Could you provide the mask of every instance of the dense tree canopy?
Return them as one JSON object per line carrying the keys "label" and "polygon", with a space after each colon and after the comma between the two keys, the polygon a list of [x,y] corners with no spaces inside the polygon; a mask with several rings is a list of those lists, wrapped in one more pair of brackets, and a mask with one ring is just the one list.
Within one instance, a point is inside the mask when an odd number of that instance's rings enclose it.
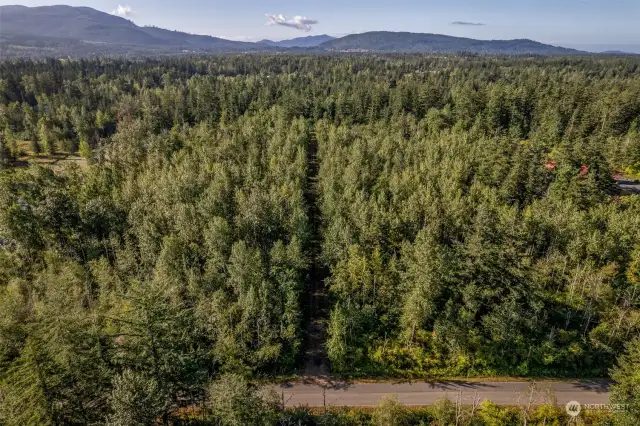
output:
{"label": "dense tree canopy", "polygon": [[[309,322],[320,319],[325,325],[326,354],[333,372],[348,375],[499,375],[604,376],[626,344],[640,333],[640,197],[616,195],[614,173],[640,174],[640,68],[635,60],[610,58],[532,59],[400,56],[255,56],[134,61],[119,60],[0,62],[0,415],[3,424],[150,424],[182,406],[204,403],[207,393],[234,392],[261,407],[254,394],[242,396],[242,378],[291,373],[304,364]],[[90,161],[88,168],[11,167],[27,148],[34,153],[79,152]],[[321,284],[329,294],[326,319],[311,300],[318,268],[328,271]],[[208,402],[215,412],[241,423],[229,412],[231,403]]]}

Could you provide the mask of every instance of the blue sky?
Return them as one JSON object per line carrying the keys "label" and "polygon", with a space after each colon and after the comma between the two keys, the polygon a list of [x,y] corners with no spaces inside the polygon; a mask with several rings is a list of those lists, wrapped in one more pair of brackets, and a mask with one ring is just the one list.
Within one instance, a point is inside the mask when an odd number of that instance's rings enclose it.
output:
{"label": "blue sky", "polygon": [[[64,0],[58,1],[22,0],[21,4],[31,6],[61,3],[86,6],[109,12],[121,5],[130,7],[133,11],[129,18],[139,25],[154,25],[165,28],[241,40],[253,41],[265,38],[276,40],[314,34],[340,35],[375,30],[405,31],[438,33],[484,39],[529,38],[558,45],[611,47],[633,45],[640,49],[640,0],[327,0],[152,0]],[[288,20],[298,15],[317,21],[308,32],[280,25],[266,25],[268,20],[265,14],[284,15]],[[480,23],[484,25],[454,25],[453,22]],[[0,4],[14,4],[17,2],[0,0]]]}

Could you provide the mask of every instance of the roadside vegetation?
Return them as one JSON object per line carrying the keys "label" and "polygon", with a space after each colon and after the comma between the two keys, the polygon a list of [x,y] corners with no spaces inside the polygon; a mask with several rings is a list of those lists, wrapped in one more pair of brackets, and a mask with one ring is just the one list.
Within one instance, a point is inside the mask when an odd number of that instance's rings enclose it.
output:
{"label": "roadside vegetation", "polygon": [[[556,404],[551,395],[547,403],[529,404],[529,395],[522,395],[522,400],[518,405],[508,406],[498,406],[490,401],[482,401],[479,397],[472,401],[461,402],[459,398],[444,399],[431,406],[423,407],[408,407],[401,404],[395,395],[384,395],[377,406],[360,408],[340,407],[301,408],[281,410],[277,395],[264,395],[255,399],[258,395],[248,387],[240,398],[236,381],[230,388],[229,377],[225,377],[213,385],[224,389],[227,395],[234,395],[222,403],[214,402],[204,408],[184,412],[172,420],[178,425],[256,425],[309,426],[420,426],[424,425],[441,426],[504,426],[527,425],[540,426],[573,424],[584,426],[605,426],[624,423],[619,422],[620,413],[602,410],[586,410],[574,417],[569,415],[565,408]],[[237,405],[233,407],[229,404],[230,400],[236,401]]]}

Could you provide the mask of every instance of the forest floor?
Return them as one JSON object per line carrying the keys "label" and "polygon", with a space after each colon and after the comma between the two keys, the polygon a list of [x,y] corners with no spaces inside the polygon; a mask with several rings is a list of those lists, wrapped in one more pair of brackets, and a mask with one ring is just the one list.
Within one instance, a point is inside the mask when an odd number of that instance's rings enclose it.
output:
{"label": "forest floor", "polygon": [[69,164],[75,164],[82,169],[86,169],[88,164],[86,159],[74,153],[60,151],[53,154],[34,153],[30,148],[30,141],[20,141],[18,144],[18,148],[21,154],[17,156],[16,160],[11,163],[11,166],[15,168],[20,168],[27,167],[31,164],[33,164],[50,167],[55,171],[57,171]]}

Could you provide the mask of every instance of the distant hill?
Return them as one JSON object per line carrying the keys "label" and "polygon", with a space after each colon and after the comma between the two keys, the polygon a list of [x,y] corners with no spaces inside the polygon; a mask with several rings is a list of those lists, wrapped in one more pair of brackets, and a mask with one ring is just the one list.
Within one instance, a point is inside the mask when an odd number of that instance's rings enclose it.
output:
{"label": "distant hill", "polygon": [[337,39],[327,35],[310,36],[275,42],[268,40],[253,43],[234,41],[203,35],[196,35],[153,27],[141,27],[129,20],[87,7],[55,6],[32,7],[18,6],[0,6],[0,57],[5,58],[30,57],[34,58],[51,57],[82,57],[115,55],[120,56],[157,55],[181,53],[272,52],[287,50],[298,53],[356,51],[390,52],[451,53],[467,52],[479,54],[500,54],[515,55],[528,54],[551,55],[566,55],[583,53],[576,50],[552,46],[529,40],[477,40],[443,35],[400,32],[372,32],[350,35]]}
{"label": "distant hill", "polygon": [[17,46],[24,46],[34,49],[38,48],[64,52],[71,50],[81,56],[87,51],[124,52],[174,52],[185,51],[230,52],[264,50],[264,46],[258,46],[254,43],[246,43],[207,36],[195,35],[153,27],[140,27],[129,20],[87,7],[55,6],[32,7],[18,6],[0,6],[0,42],[4,47]]}
{"label": "distant hill", "polygon": [[322,50],[337,51],[365,51],[388,52],[447,53],[468,52],[482,54],[499,54],[516,55],[525,54],[560,55],[582,53],[576,50],[553,46],[526,39],[508,40],[479,40],[434,34],[376,31],[349,35],[323,43],[317,47]]}
{"label": "distant hill", "polygon": [[638,55],[638,53],[622,51],[620,50],[606,50],[608,51],[600,52],[600,53],[604,55]]}
{"label": "distant hill", "polygon": [[565,47],[601,54],[640,54],[640,44],[630,44],[621,43],[617,44],[575,44],[565,45]]}
{"label": "distant hill", "polygon": [[300,37],[288,40],[276,41],[266,40],[262,40],[256,43],[275,47],[291,48],[294,47],[314,47],[319,45],[325,42],[330,41],[335,39],[335,37],[323,34],[323,35],[308,36],[304,37]]}
{"label": "distant hill", "polygon": [[0,31],[2,36],[10,36],[39,37],[53,39],[69,39],[93,42],[152,45],[164,42],[128,20],[86,7],[54,6],[37,7],[31,8],[23,6],[0,6]]}

